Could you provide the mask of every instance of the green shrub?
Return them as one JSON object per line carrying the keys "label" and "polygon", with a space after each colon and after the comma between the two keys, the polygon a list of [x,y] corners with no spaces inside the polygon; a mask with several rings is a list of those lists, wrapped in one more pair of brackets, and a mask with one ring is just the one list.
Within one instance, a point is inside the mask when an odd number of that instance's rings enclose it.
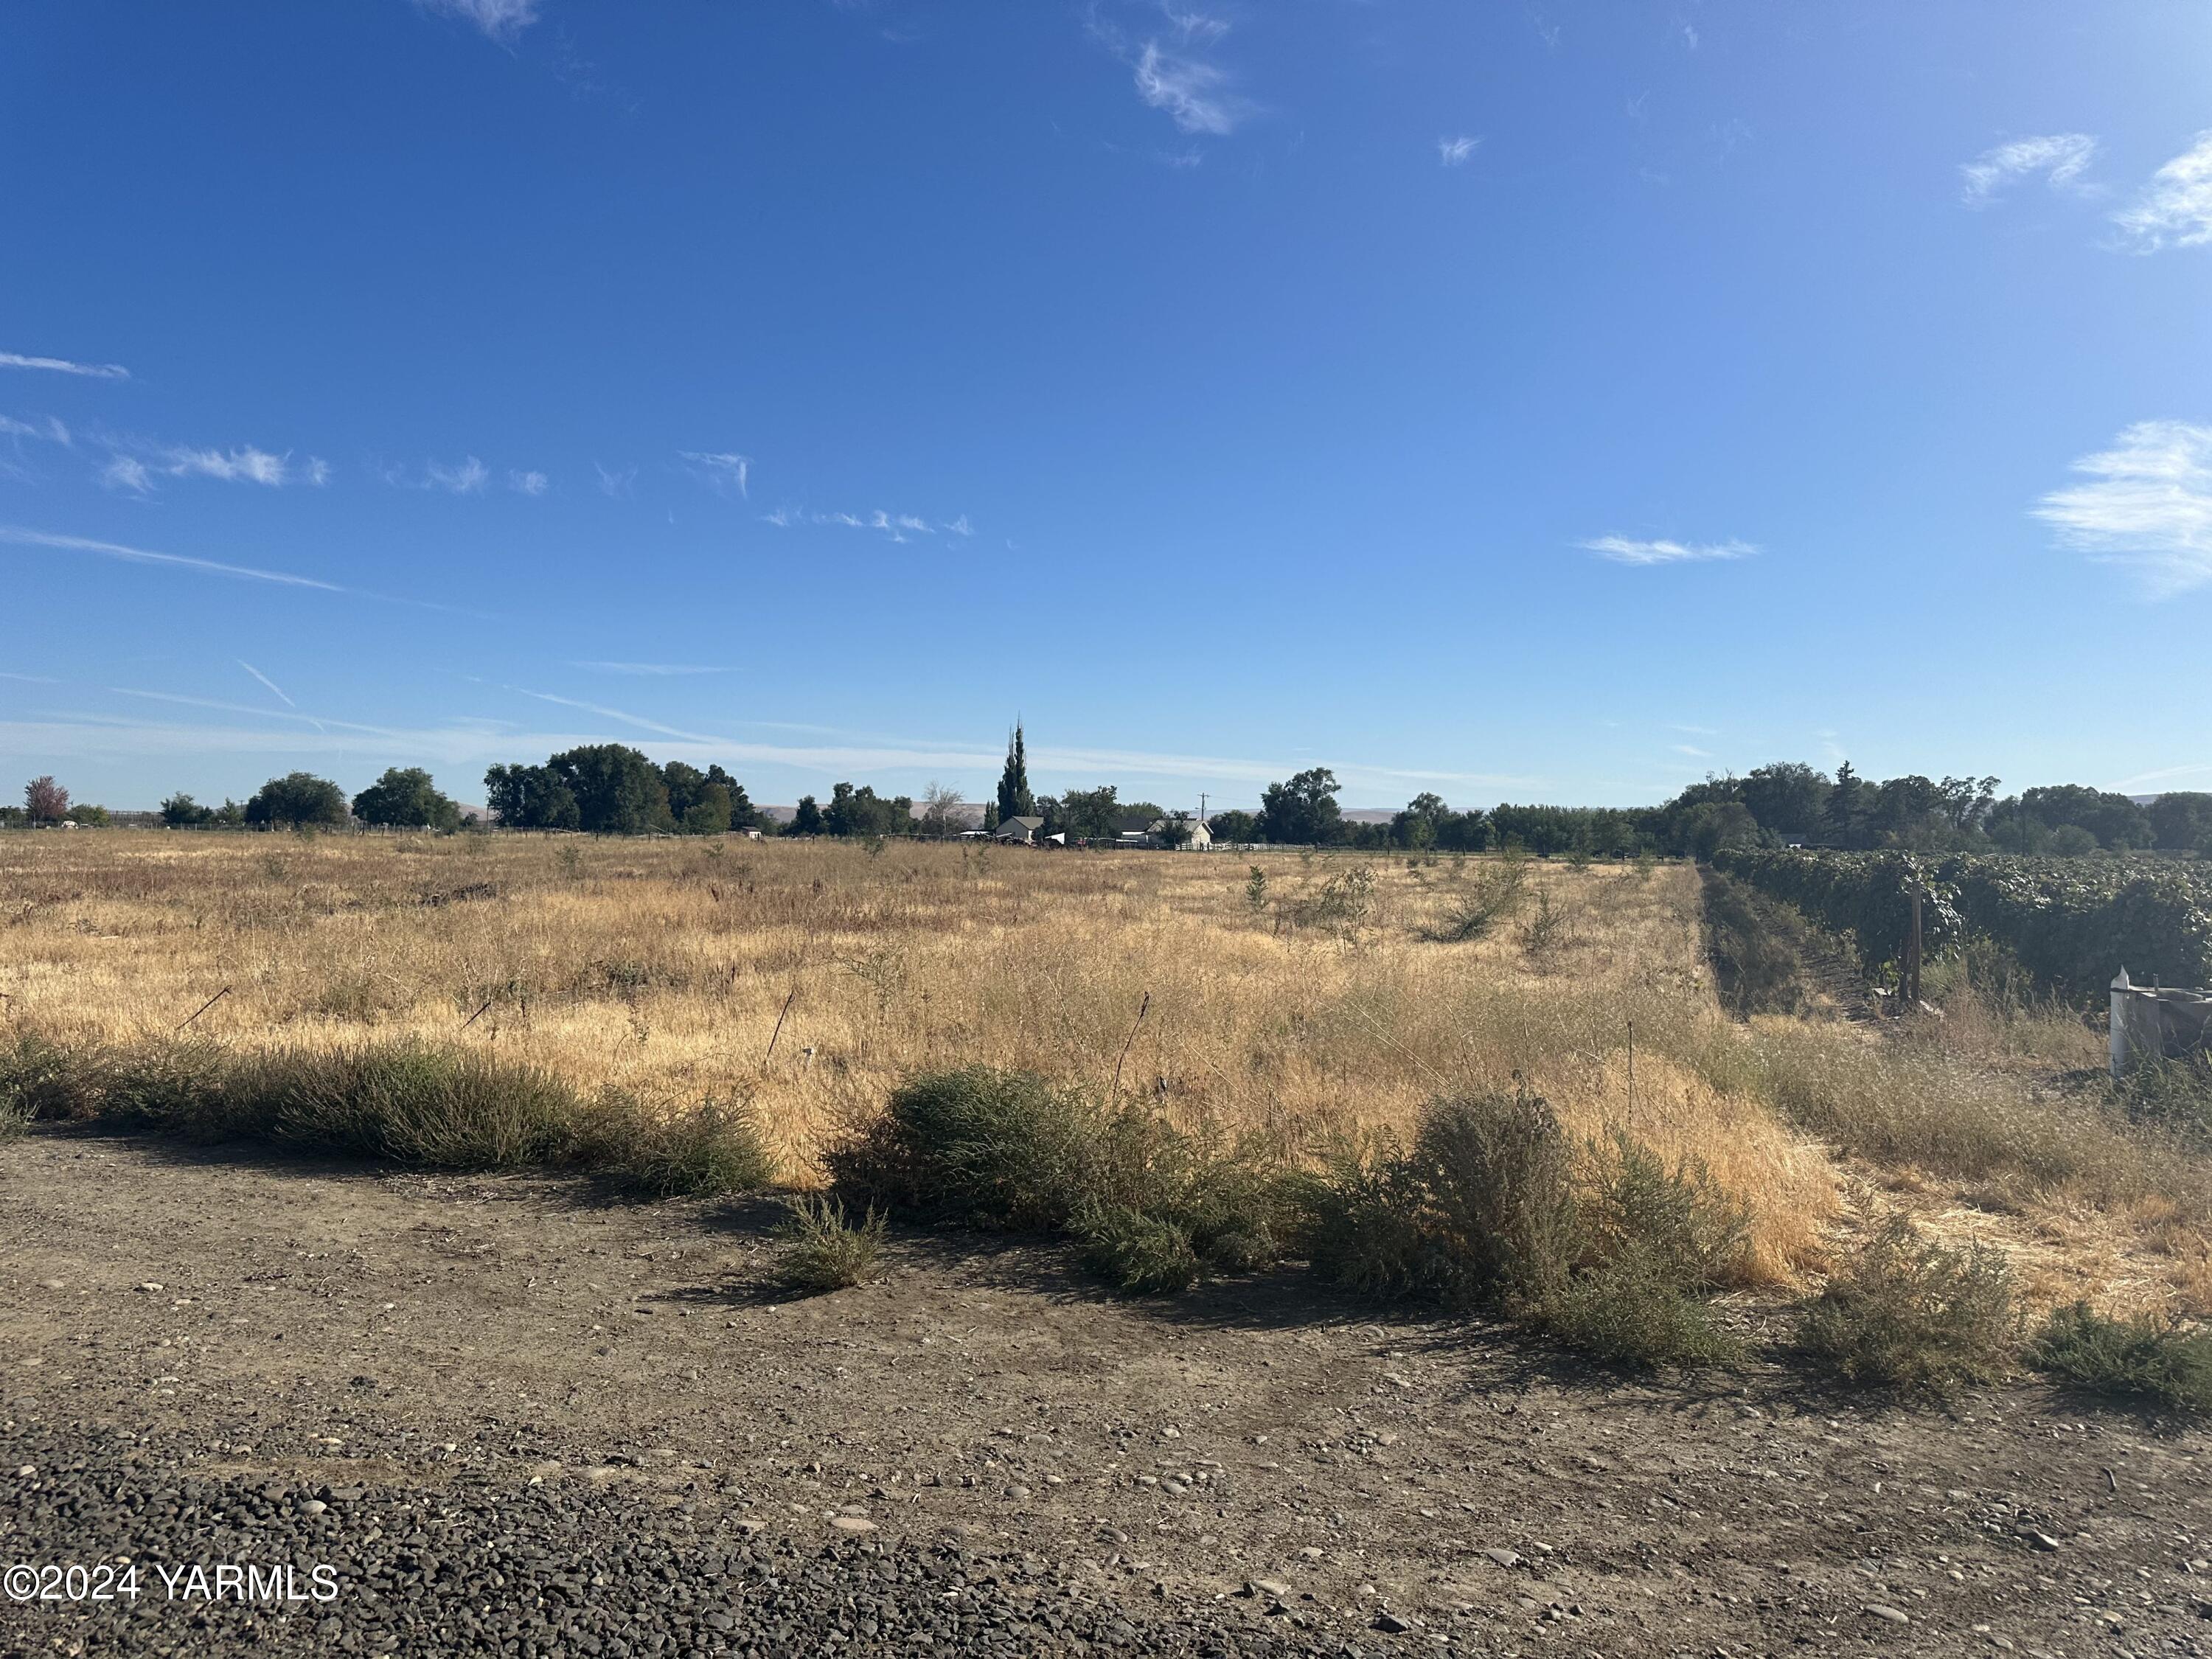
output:
{"label": "green shrub", "polygon": [[1742,1211],[1695,1164],[1668,1168],[1656,1154],[1623,1133],[1577,1153],[1543,1099],[1522,1091],[1443,1098],[1426,1109],[1409,1149],[1387,1138],[1340,1150],[1296,1186],[1304,1222],[1299,1240],[1315,1271],[1340,1287],[1371,1298],[1422,1297],[1458,1307],[1492,1306],[1606,1362],[1649,1366],[1713,1364],[1736,1357],[1741,1346],[1715,1324],[1705,1300],[1737,1256],[1748,1226]]}
{"label": "green shrub", "polygon": [[1388,1136],[1339,1150],[1297,1188],[1303,1212],[1302,1243],[1316,1271],[1346,1290],[1376,1297],[1422,1296],[1461,1307],[1539,1300],[1566,1279],[1583,1251],[1571,1147],[1547,1102],[1522,1090],[1512,1095],[1477,1094],[1441,1099],[1425,1109],[1409,1148]]}
{"label": "green shrub", "polygon": [[247,1057],[236,1064],[224,1085],[223,1110],[208,1127],[220,1135],[264,1134],[278,1141],[318,1150],[362,1154],[433,1169],[483,1170],[558,1160],[572,1151],[578,1103],[565,1083],[535,1067],[501,1061],[473,1049],[437,1048],[404,1039],[325,1051],[283,1051]]}
{"label": "green shrub", "polygon": [[801,1197],[792,1201],[787,1217],[777,1232],[783,1244],[775,1274],[778,1287],[798,1297],[818,1295],[864,1284],[872,1276],[885,1237],[885,1220],[878,1212],[870,1210],[858,1226],[852,1224],[842,1203],[828,1197]]}
{"label": "green shrub", "polygon": [[1922,1238],[1905,1218],[1897,1218],[1878,1231],[1803,1309],[1800,1346],[1852,1382],[1942,1396],[1969,1383],[2000,1381],[2009,1373],[2021,1337],[2010,1270],[2002,1254],[1978,1244],[1955,1250]]}
{"label": "green shrub", "polygon": [[10,1047],[0,1051],[0,1106],[25,1121],[81,1119],[93,1115],[97,1109],[101,1051],[92,1048],[67,1048],[28,1030],[17,1032]]}
{"label": "green shrub", "polygon": [[1512,1094],[1474,1094],[1439,1100],[1425,1110],[1409,1155],[1409,1171],[1425,1197],[1430,1275],[1446,1299],[1464,1306],[1510,1296],[1538,1300],[1563,1281],[1582,1251],[1571,1149],[1554,1113],[1543,1099],[1519,1088]]}
{"label": "green shrub", "polygon": [[1709,1304],[1697,1292],[1695,1280],[1686,1279],[1679,1255],[1664,1245],[1633,1241],[1553,1289],[1533,1313],[1538,1323],[1564,1344],[1609,1364],[1644,1368],[1690,1367],[1727,1363],[1741,1357],[1742,1345],[1715,1323]]}
{"label": "green shrub", "polygon": [[1430,1234],[1424,1224],[1425,1195],[1420,1184],[1395,1142],[1384,1138],[1363,1146],[1340,1146],[1326,1157],[1320,1170],[1294,1176],[1290,1188],[1298,1219],[1294,1248],[1304,1251],[1312,1271],[1335,1286],[1367,1299],[1387,1300],[1421,1295],[1435,1288]]}
{"label": "green shrub", "polygon": [[1740,1203],[1717,1186],[1703,1164],[1686,1158],[1670,1169],[1653,1150],[1614,1127],[1605,1143],[1589,1151],[1590,1194],[1583,1204],[1584,1249],[1605,1259],[1634,1251],[1644,1253],[1680,1285],[1710,1289],[1722,1285],[1740,1259],[1750,1232],[1749,1217]]}
{"label": "green shrub", "polygon": [[1184,1291],[1197,1280],[1201,1262],[1186,1231],[1171,1222],[1156,1218],[1133,1206],[1119,1204],[1103,1206],[1085,1215],[1078,1230],[1084,1264],[1115,1289],[1132,1295],[1157,1295]]}
{"label": "green shrub", "polygon": [[438,1169],[483,1170],[547,1164],[570,1165],[613,1176],[658,1196],[748,1190],[768,1183],[775,1165],[751,1117],[741,1107],[708,1103],[690,1112],[657,1113],[617,1092],[586,1105],[560,1079],[534,1066],[501,1060],[483,1051],[398,1040],[336,1049],[232,1053],[211,1042],[156,1040],[131,1047],[65,1046],[22,1032],[0,1054],[0,1112],[24,1118],[98,1122],[205,1142],[249,1139]]}
{"label": "green shrub", "polygon": [[2077,1387],[2098,1393],[2143,1398],[2175,1411],[2198,1413],[2212,1413],[2212,1331],[2190,1329],[2148,1316],[2123,1321],[2099,1315],[2084,1301],[2056,1310],[2038,1335],[2028,1357],[2035,1366]]}
{"label": "green shrub", "polygon": [[254,1109],[248,1092],[239,1086],[240,1065],[219,1046],[205,1042],[164,1041],[88,1057],[85,1063],[88,1086],[97,1091],[96,1114],[102,1121],[200,1141],[221,1140],[241,1133],[266,1133],[266,1126],[241,1120]]}
{"label": "green shrub", "polygon": [[824,1158],[835,1187],[847,1200],[998,1231],[1056,1231],[1068,1224],[1099,1133],[1099,1115],[1079,1099],[1032,1073],[972,1066],[918,1075],[895,1091],[883,1115],[868,1128],[833,1147]]}
{"label": "green shrub", "polygon": [[1187,1287],[1202,1267],[1248,1272],[1280,1258],[1291,1208],[1274,1150],[1253,1139],[1226,1144],[1209,1128],[1193,1134],[1137,1106],[1110,1108],[1030,1073],[970,1067],[915,1076],[897,1090],[878,1120],[834,1144],[824,1161],[841,1198],[934,1220],[999,1231],[1073,1234],[1084,1245],[1084,1259],[1118,1288],[1151,1292]]}
{"label": "green shrub", "polygon": [[710,1098],[689,1109],[658,1112],[622,1091],[604,1091],[586,1117],[569,1159],[604,1172],[653,1197],[710,1196],[759,1190],[775,1179],[775,1161],[750,1109],[741,1102],[724,1103]]}
{"label": "green shrub", "polygon": [[1272,1149],[1245,1139],[1224,1149],[1203,1145],[1178,1194],[1164,1207],[1169,1217],[1185,1232],[1199,1258],[1208,1266],[1230,1273],[1262,1269],[1283,1259],[1293,1226],[1291,1194],[1279,1156]]}

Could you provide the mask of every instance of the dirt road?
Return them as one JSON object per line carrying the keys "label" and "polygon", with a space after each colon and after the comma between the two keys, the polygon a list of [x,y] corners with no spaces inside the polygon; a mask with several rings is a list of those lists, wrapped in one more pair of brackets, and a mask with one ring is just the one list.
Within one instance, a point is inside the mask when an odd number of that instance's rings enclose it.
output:
{"label": "dirt road", "polygon": [[[1621,1382],[1461,1322],[1392,1323],[1314,1299],[1296,1273],[1212,1287],[1167,1304],[1116,1302],[1069,1274],[1054,1252],[951,1237],[901,1236],[879,1284],[795,1304],[765,1295],[773,1204],[613,1205],[578,1184],[531,1178],[441,1178],[42,1132],[0,1148],[0,1564],[137,1561],[136,1600],[0,1603],[0,1649],[10,1654],[274,1651],[562,1654],[873,1652],[1737,1653],[1994,1650],[2077,1656],[2212,1651],[2212,1482],[2207,1437],[2024,1387],[1913,1411],[1810,1391],[1784,1368],[1688,1383]],[[294,1601],[194,1595],[190,1567],[240,1561],[295,1566]],[[312,1599],[314,1565],[331,1567],[332,1599]]]}

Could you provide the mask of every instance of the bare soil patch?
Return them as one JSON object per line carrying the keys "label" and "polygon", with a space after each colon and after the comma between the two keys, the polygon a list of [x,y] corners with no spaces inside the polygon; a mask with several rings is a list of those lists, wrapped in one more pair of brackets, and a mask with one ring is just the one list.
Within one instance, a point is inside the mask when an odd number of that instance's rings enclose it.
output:
{"label": "bare soil patch", "polygon": [[2025,1387],[1979,1393],[1939,1412],[1814,1391],[1778,1368],[1683,1384],[1619,1380],[1463,1322],[1391,1322],[1321,1302],[1299,1274],[1213,1285],[1167,1304],[1115,1301],[1069,1274],[1055,1252],[895,1230],[879,1282],[803,1303],[774,1299],[769,1203],[608,1205],[580,1184],[536,1177],[436,1178],[337,1164],[246,1159],[41,1130],[0,1152],[0,1559],[220,1560],[244,1538],[342,1565],[337,1609],[0,1605],[0,1650],[9,1653],[303,1650],[309,1641],[366,1652],[1167,1651],[1775,1652],[1793,1649],[2197,1654],[2212,1636],[2206,1436]]}

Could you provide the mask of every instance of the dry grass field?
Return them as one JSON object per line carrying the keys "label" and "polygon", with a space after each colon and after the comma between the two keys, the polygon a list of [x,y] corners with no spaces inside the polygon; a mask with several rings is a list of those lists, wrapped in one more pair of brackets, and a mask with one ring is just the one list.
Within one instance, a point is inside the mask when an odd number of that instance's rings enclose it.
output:
{"label": "dry grass field", "polygon": [[481,1045],[545,1066],[584,1089],[618,1085],[678,1114],[708,1098],[750,1105],[795,1185],[811,1184],[824,1138],[872,1113],[911,1070],[974,1062],[1019,1067],[1149,1103],[1183,1124],[1309,1150],[1342,1133],[1403,1124],[1439,1092],[1527,1080],[1584,1136],[1619,1124],[1669,1157],[1701,1159],[1753,1215],[1744,1283],[1787,1286],[1820,1266],[1833,1227],[1901,1204],[1942,1228],[1994,1238],[2027,1256],[2039,1300],[2094,1291],[2131,1305],[2212,1306],[2202,1164],[2125,1133],[2045,1083],[2096,1064],[2101,1042],[2078,1022],[1961,1012],[1939,1039],[1895,1039],[1832,1019],[1725,1017],[1705,960],[1698,875],[1687,867],[1528,866],[1521,904],[1477,937],[1452,940],[1472,899],[1499,878],[1497,860],[1263,857],[1259,864],[1231,855],[1047,853],[956,845],[517,837],[313,837],[91,831],[0,837],[0,1020],[55,1037],[120,1041],[168,1033],[219,994],[191,1029],[231,1047],[319,1046],[401,1034]]}

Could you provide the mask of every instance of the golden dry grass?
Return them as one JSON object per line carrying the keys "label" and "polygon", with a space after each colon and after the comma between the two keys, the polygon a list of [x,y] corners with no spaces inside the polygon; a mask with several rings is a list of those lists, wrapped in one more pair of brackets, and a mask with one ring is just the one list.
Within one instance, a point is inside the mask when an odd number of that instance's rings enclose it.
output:
{"label": "golden dry grass", "polygon": [[115,831],[0,840],[0,988],[9,1015],[56,1033],[118,1039],[167,1030],[227,986],[193,1030],[235,1044],[328,1044],[374,1034],[452,1037],[487,1043],[549,1066],[586,1089],[610,1083],[675,1103],[741,1091],[752,1098],[793,1179],[805,1181],[823,1135],[877,1104],[916,1066],[974,1062],[1024,1066],[1107,1091],[1121,1062],[1122,1090],[1177,1117],[1304,1144],[1330,1130],[1405,1123],[1440,1091],[1528,1079],[1583,1134],[1620,1121],[1668,1154],[1699,1157],[1758,1213],[1752,1277],[1778,1281],[1813,1255],[1834,1187],[1828,1164],[1753,1102],[1722,1093],[1679,1059],[1694,1027],[1717,1022],[1700,960],[1697,887],[1687,870],[1540,869],[1532,878],[1570,917],[1555,942],[1531,949],[1514,922],[1471,943],[1427,943],[1478,864],[1267,857],[1271,896],[1256,910],[1246,898],[1249,862],[1218,856],[1062,854],[941,845],[589,840],[575,837],[214,836]]}
{"label": "golden dry grass", "polygon": [[[1813,1134],[1902,1173],[1926,1160],[1836,1129],[1863,1100],[1965,1101],[1960,1133],[2014,1119],[2039,1127],[1990,1156],[1990,1176],[2082,1139],[1980,1053],[1931,1056],[1819,1021],[1733,1024],[1717,1009],[1703,954],[1698,882],[1686,867],[1530,866],[1529,887],[1565,919],[1536,942],[1526,913],[1467,943],[1433,940],[1491,862],[1264,855],[1265,901],[1248,897],[1249,860],[1224,855],[1048,853],[957,845],[594,840],[577,836],[314,837],[80,831],[0,838],[0,1018],[56,1036],[121,1040],[167,1032],[227,987],[192,1030],[235,1046],[326,1045],[398,1034],[478,1043],[550,1066],[584,1090],[615,1084],[678,1110],[708,1096],[750,1098],[793,1182],[807,1184],[824,1136],[878,1109],[898,1079],[917,1067],[979,1062],[1033,1068],[1104,1092],[1114,1085],[1177,1118],[1306,1146],[1343,1129],[1405,1126],[1437,1093],[1527,1080],[1583,1136],[1620,1123],[1668,1156],[1701,1159],[1753,1214],[1747,1284],[1786,1285],[1820,1262],[1844,1176]],[[2095,1214],[2141,1246],[2111,1273],[2177,1286],[2185,1306],[2207,1278],[2202,1237],[2160,1200],[2156,1169],[2012,1170],[2052,1201],[2037,1214]],[[2034,1222],[2007,1218],[2026,1245]]]}

